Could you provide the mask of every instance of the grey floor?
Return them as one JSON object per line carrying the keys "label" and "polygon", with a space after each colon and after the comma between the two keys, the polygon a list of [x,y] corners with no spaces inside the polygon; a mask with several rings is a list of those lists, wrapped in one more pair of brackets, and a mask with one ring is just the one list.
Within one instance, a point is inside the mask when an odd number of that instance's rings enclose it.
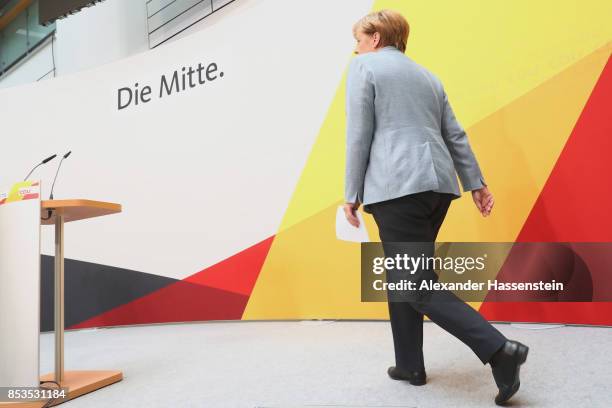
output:
{"label": "grey floor", "polygon": [[[66,332],[66,369],[122,369],[125,380],[61,405],[66,408],[134,407],[403,407],[492,407],[496,388],[488,365],[484,366],[466,346],[431,322],[425,322],[425,359],[429,384],[419,387],[388,379],[385,369],[394,362],[389,322],[379,321],[319,321],[243,322],[237,321],[158,325],[73,331]],[[510,406],[549,407],[612,407],[612,328],[496,324],[507,337],[521,341],[530,346],[529,358],[521,370],[521,388]],[[41,334],[41,373],[51,372],[53,367],[53,334]]]}

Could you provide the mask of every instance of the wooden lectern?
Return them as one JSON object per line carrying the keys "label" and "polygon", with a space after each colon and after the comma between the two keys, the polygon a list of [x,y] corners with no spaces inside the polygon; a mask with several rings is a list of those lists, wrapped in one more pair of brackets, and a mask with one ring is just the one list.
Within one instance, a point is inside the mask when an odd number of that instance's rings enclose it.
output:
{"label": "wooden lectern", "polygon": [[[55,341],[55,368],[54,373],[47,374],[40,377],[41,381],[55,381],[63,387],[68,387],[68,394],[65,398],[56,400],[52,405],[56,405],[111,384],[122,380],[123,376],[121,371],[64,371],[64,223],[118,213],[122,210],[120,204],[80,199],[73,199],[69,200],[49,200],[41,202],[41,225],[55,225],[55,255],[54,278],[54,319]],[[37,408],[43,406],[45,401],[13,404],[11,406],[22,408]]]}

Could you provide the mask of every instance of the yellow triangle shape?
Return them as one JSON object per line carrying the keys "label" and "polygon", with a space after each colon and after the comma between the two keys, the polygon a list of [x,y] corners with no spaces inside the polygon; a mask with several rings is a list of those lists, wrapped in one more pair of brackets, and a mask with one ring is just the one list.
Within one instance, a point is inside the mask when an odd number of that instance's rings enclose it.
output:
{"label": "yellow triangle shape", "polygon": [[[468,130],[478,157],[498,200],[492,217],[481,219],[469,199],[455,200],[439,236],[439,241],[501,240],[512,241],[523,222],[590,93],[610,53],[610,48],[601,49]],[[342,202],[337,197],[331,205],[326,205],[321,192],[341,197],[341,180],[336,181],[338,191],[332,191],[333,179],[328,171],[336,166],[343,153],[328,132],[340,125],[341,120],[330,118],[338,107],[333,105],[316,147],[289,210],[295,213],[318,210],[308,217],[292,215],[291,223],[280,231],[275,238],[244,312],[243,319],[305,319],[312,318],[345,319],[357,318],[362,319],[388,318],[386,303],[360,303],[360,248],[358,244],[338,241],[334,232],[336,208]],[[371,239],[378,240],[377,230],[371,217],[367,214],[366,221]]]}

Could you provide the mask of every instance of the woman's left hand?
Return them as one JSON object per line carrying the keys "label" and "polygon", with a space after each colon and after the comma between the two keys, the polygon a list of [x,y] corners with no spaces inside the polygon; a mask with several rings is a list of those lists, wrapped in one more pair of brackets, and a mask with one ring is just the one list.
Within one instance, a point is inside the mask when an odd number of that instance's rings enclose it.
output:
{"label": "woman's left hand", "polygon": [[481,188],[472,191],[472,196],[475,203],[478,209],[484,217],[489,216],[493,207],[494,202],[494,198],[491,192],[489,191],[486,185]]}
{"label": "woman's left hand", "polygon": [[345,203],[344,206],[344,211],[348,222],[353,226],[357,228],[359,227],[359,220],[356,213],[360,205],[360,203]]}

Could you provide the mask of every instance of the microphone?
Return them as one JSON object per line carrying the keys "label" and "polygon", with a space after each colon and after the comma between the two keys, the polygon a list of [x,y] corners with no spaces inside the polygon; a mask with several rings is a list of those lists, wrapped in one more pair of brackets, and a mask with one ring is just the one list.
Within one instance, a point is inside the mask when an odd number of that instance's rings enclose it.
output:
{"label": "microphone", "polygon": [[47,163],[57,157],[57,154],[55,154],[45,159],[40,163],[35,166],[28,174],[24,179],[25,182],[34,171],[35,169],[42,165]]}
{"label": "microphone", "polygon": [[71,151],[68,151],[61,159],[56,172],[52,186],[50,196],[50,200],[53,200],[53,192],[54,186],[60,170],[62,162],[71,155]]}

